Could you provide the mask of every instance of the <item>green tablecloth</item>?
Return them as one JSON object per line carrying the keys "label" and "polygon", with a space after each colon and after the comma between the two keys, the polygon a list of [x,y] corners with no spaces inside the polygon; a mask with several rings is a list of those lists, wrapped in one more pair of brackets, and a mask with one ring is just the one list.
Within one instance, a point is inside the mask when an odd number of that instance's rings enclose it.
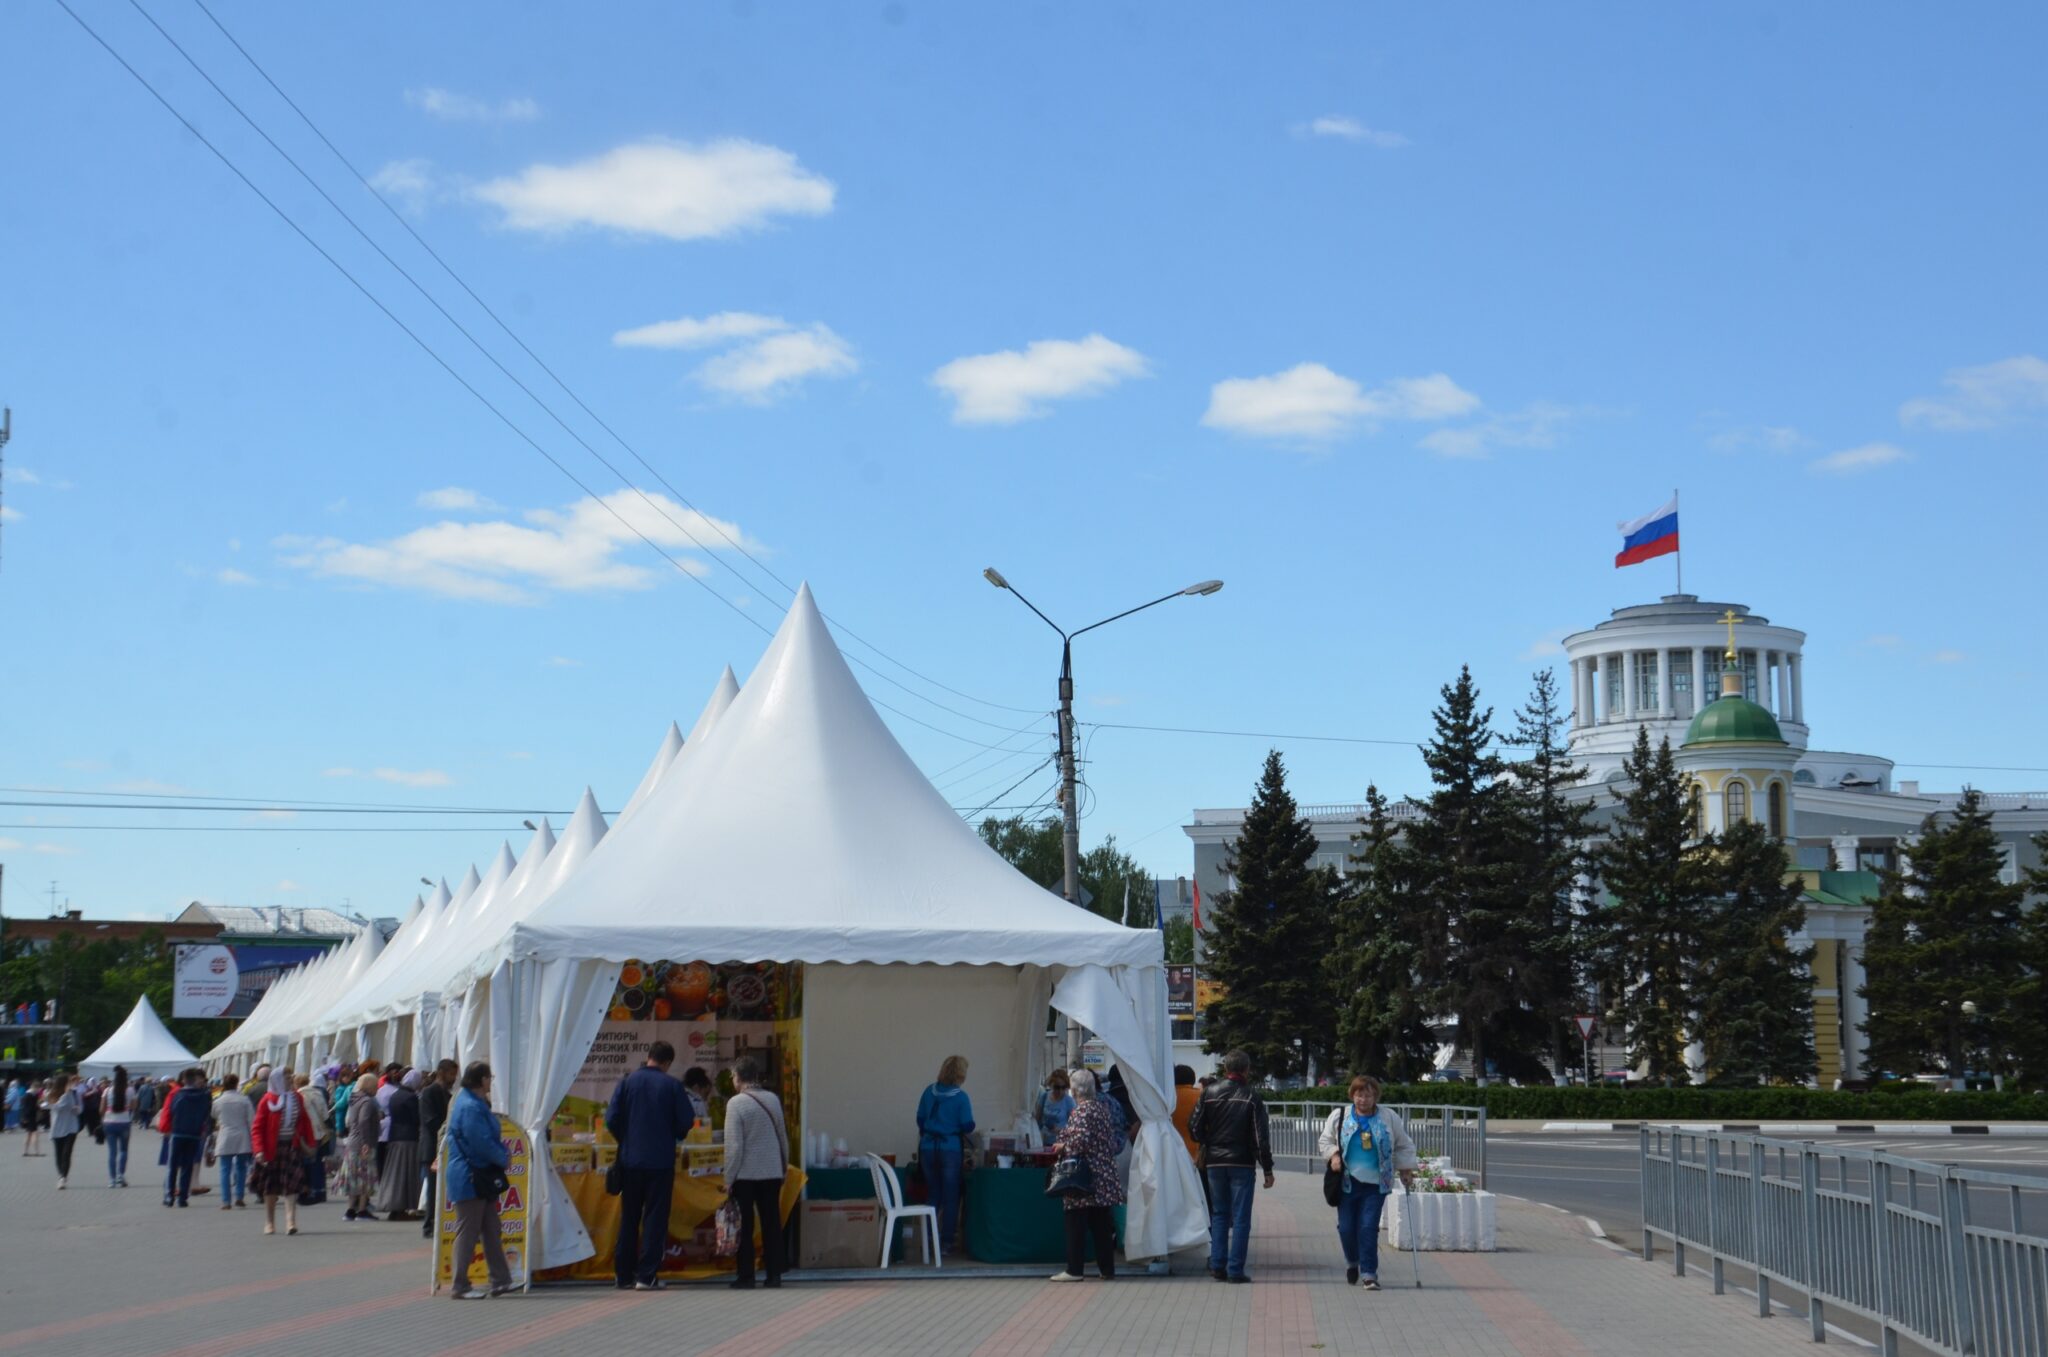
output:
{"label": "green tablecloth", "polygon": [[[873,1199],[875,1195],[873,1178],[869,1169],[865,1166],[856,1168],[828,1169],[809,1169],[805,1195],[807,1200],[850,1200]],[[898,1165],[895,1170],[904,1199],[908,1200],[908,1169]]]}
{"label": "green tablecloth", "polygon": [[[968,1252],[976,1260],[991,1263],[1061,1263],[1066,1258],[1062,1201],[1045,1195],[1048,1170],[1042,1167],[1019,1167],[1008,1169],[984,1167],[971,1171],[966,1180],[965,1227]],[[1117,1240],[1121,1245],[1125,1216],[1123,1206],[1115,1208]],[[1092,1243],[1086,1256],[1093,1258]]]}

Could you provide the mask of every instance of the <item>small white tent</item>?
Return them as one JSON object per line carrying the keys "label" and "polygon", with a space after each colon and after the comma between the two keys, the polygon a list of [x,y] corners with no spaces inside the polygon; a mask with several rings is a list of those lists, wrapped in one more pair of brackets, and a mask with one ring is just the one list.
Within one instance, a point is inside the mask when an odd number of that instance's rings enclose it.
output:
{"label": "small white tent", "polygon": [[1001,1127],[1023,1111],[1038,1080],[1047,1000],[1101,1035],[1123,1072],[1143,1124],[1134,1149],[1126,1250],[1132,1257],[1157,1257],[1207,1236],[1198,1181],[1170,1120],[1172,1097],[1161,935],[1123,927],[1059,900],[1017,872],[964,823],[898,745],[853,678],[806,586],[745,686],[677,777],[661,778],[627,825],[615,826],[602,851],[496,945],[494,959],[510,969],[509,986],[493,981],[490,1049],[504,1108],[534,1139],[537,1263],[552,1267],[590,1256],[592,1248],[550,1167],[546,1128],[599,1032],[624,961],[804,962],[803,1102],[807,1115],[876,1149],[900,1148],[909,1110],[875,1097],[878,1078],[911,1102],[945,1053],[973,1050],[982,1124]]}
{"label": "small white tent", "polygon": [[199,1060],[165,1028],[146,996],[140,997],[127,1019],[103,1044],[80,1063],[79,1073],[89,1076],[111,1076],[116,1066],[124,1067],[130,1076],[171,1076],[199,1064]]}

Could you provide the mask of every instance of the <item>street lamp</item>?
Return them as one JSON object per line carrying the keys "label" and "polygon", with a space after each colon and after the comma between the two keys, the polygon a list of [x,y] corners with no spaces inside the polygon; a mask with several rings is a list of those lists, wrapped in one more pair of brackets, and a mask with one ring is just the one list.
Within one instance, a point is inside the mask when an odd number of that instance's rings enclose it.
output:
{"label": "street lamp", "polygon": [[1059,753],[1064,819],[1064,897],[1071,903],[1080,904],[1078,873],[1079,843],[1072,708],[1073,686],[1071,664],[1071,642],[1078,636],[1172,599],[1213,595],[1223,587],[1222,580],[1206,580],[1129,609],[1072,632],[1063,630],[1010,584],[1002,574],[992,567],[983,570],[984,578],[995,587],[1008,591],[1062,637],[1062,656],[1059,683]]}

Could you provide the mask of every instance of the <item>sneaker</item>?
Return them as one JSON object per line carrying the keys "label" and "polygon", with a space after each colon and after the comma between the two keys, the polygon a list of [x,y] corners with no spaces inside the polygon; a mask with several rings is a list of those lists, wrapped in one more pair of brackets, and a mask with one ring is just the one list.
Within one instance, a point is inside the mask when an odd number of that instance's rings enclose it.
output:
{"label": "sneaker", "polygon": [[1050,1275],[1049,1280],[1053,1282],[1066,1283],[1079,1282],[1083,1280],[1082,1276],[1064,1271]]}
{"label": "sneaker", "polygon": [[1247,1274],[1236,1274],[1228,1276],[1228,1281],[1233,1284],[1247,1284],[1252,1280]]}
{"label": "sneaker", "polygon": [[493,1293],[481,1288],[467,1287],[452,1293],[452,1298],[458,1300],[475,1300],[489,1298]]}
{"label": "sneaker", "polygon": [[232,1203],[224,1201],[220,1206],[220,1210],[227,1211],[232,1209]]}
{"label": "sneaker", "polygon": [[66,1190],[68,1186],[68,1179],[60,1177],[58,1185],[58,1190]]}
{"label": "sneaker", "polygon": [[668,1282],[658,1277],[651,1281],[635,1281],[633,1289],[637,1291],[656,1291],[668,1289]]}
{"label": "sneaker", "polygon": [[623,1291],[630,1291],[635,1289],[635,1283],[629,1280],[619,1280],[615,1282],[615,1289]]}
{"label": "sneaker", "polygon": [[504,1295],[519,1290],[518,1285],[510,1282],[500,1285],[493,1285],[490,1289],[490,1295],[494,1297]]}
{"label": "sneaker", "polygon": [[1369,1291],[1377,1291],[1381,1290],[1380,1285],[1374,1277],[1366,1277],[1361,1280],[1360,1284],[1363,1289]]}
{"label": "sneaker", "polygon": [[1213,1281],[1221,1283],[1229,1281],[1227,1274],[1222,1268],[1211,1268],[1210,1275]]}
{"label": "sneaker", "polygon": [[243,1199],[238,1199],[233,1203],[234,1209],[246,1209],[246,1203]]}

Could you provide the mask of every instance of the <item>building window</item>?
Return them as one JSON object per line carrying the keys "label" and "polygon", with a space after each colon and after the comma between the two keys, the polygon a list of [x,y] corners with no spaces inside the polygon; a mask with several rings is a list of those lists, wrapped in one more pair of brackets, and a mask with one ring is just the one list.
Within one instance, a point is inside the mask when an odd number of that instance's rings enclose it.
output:
{"label": "building window", "polygon": [[1731,829],[1738,824],[1747,820],[1749,815],[1747,786],[1741,780],[1737,779],[1730,782],[1724,792],[1724,829]]}
{"label": "building window", "polygon": [[1743,679],[1742,695],[1751,702],[1758,702],[1758,653],[1753,651],[1740,651],[1740,662]]}
{"label": "building window", "polygon": [[1605,713],[1608,720],[1619,720],[1624,713],[1625,707],[1623,699],[1624,688],[1622,673],[1622,666],[1617,662],[1624,657],[1617,655],[1607,655],[1601,659],[1601,670],[1607,681],[1607,697],[1605,705]]}
{"label": "building window", "polygon": [[1644,713],[1659,711],[1659,697],[1657,681],[1656,654],[1651,652],[1636,652],[1631,657],[1631,666],[1635,676],[1638,711]]}
{"label": "building window", "polygon": [[1811,770],[1805,769],[1798,769],[1794,775],[1794,783],[1802,785],[1817,785],[1817,778]]}
{"label": "building window", "polygon": [[1672,673],[1673,715],[1679,718],[1690,717],[1696,710],[1692,686],[1691,651],[1673,652],[1672,661],[1674,667]]}
{"label": "building window", "polygon": [[1775,781],[1770,784],[1768,791],[1768,826],[1771,837],[1782,840],[1786,835],[1784,783]]}

